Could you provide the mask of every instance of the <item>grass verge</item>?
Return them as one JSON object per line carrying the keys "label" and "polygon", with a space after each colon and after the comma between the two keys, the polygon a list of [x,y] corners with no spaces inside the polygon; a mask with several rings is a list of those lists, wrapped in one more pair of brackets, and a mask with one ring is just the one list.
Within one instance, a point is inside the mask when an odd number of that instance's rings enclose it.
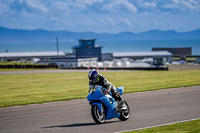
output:
{"label": "grass verge", "polygon": [[[53,101],[66,100],[81,98],[85,98],[87,96],[88,88],[88,83],[87,72],[81,73],[57,73],[35,74],[26,74],[0,75],[0,107],[5,107],[9,106],[29,104],[36,103],[41,103]],[[156,90],[161,89],[188,86],[200,85],[200,73],[199,69],[194,71],[129,71],[107,72],[101,72],[105,77],[116,86],[125,86],[125,93],[130,93],[135,92]]]}
{"label": "grass verge", "polygon": [[200,133],[200,119],[196,120],[194,120],[192,121],[179,123],[167,125],[165,126],[156,127],[143,129],[141,130],[132,131],[128,132],[123,132],[126,133]]}

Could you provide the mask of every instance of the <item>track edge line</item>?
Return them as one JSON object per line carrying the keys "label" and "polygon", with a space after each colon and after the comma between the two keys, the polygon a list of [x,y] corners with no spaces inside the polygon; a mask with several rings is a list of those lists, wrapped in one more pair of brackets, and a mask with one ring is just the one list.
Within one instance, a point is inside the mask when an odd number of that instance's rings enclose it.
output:
{"label": "track edge line", "polygon": [[156,127],[159,127],[168,125],[173,124],[186,122],[194,120],[196,120],[200,119],[200,118],[193,118],[195,119],[191,119],[179,121],[168,123],[158,125],[145,127],[139,128],[129,130],[119,131],[113,133],[118,133],[127,132],[140,130],[145,129]]}

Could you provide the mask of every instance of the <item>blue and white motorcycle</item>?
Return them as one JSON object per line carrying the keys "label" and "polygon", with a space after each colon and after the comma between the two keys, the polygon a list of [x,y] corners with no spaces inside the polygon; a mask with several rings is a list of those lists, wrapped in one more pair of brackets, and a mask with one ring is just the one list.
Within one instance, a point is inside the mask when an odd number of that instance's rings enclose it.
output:
{"label": "blue and white motorcycle", "polygon": [[[111,92],[107,94],[102,91],[102,86],[97,86],[93,89],[91,89],[87,97],[88,100],[90,105],[91,105],[91,112],[93,119],[97,124],[101,124],[105,122],[105,120],[111,119],[114,118],[118,118],[122,121],[126,121],[129,117],[130,111],[129,107],[126,101],[124,99],[124,102],[126,106],[126,108],[122,110],[118,102],[113,99]],[[124,91],[124,87],[122,86],[115,89],[122,95]]]}

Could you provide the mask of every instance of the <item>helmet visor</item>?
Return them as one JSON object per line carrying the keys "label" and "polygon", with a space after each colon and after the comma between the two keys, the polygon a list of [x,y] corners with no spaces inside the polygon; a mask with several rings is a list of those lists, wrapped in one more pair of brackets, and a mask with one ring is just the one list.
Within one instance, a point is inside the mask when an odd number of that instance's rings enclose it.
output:
{"label": "helmet visor", "polygon": [[98,75],[96,76],[88,77],[90,78],[88,79],[94,83],[96,83],[98,80]]}

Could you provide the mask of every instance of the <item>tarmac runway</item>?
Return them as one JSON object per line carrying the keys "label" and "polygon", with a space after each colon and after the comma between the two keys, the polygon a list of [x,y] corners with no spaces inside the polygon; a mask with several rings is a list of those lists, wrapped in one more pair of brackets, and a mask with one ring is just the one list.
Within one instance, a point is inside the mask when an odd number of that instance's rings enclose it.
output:
{"label": "tarmac runway", "polygon": [[126,121],[122,122],[116,118],[108,121],[104,124],[98,125],[95,124],[90,113],[90,106],[86,99],[82,99],[67,101],[54,102],[42,104],[36,104],[24,106],[9,107],[5,108],[0,108],[0,132],[3,133],[24,133],[34,132],[53,133],[51,132],[61,133],[65,132],[72,133],[109,133],[146,127],[179,121],[200,118],[200,86],[195,86],[191,87],[187,87],[171,89],[167,89],[155,91],[142,92],[129,94],[124,94],[123,97],[128,103],[130,107],[131,113],[130,118]]}

